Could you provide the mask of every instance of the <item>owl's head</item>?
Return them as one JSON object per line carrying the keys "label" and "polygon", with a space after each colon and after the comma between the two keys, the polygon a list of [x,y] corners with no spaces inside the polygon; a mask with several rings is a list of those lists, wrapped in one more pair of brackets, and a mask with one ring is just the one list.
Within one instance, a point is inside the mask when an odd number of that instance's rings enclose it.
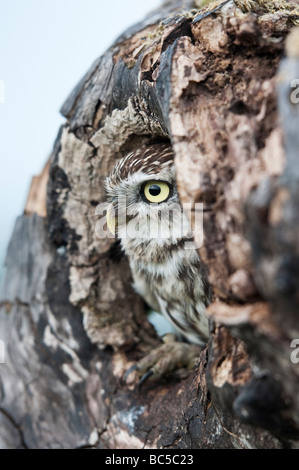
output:
{"label": "owl's head", "polygon": [[168,144],[155,144],[134,151],[123,158],[117,163],[108,179],[106,184],[107,198],[110,208],[107,215],[108,226],[112,230],[116,227],[117,237],[123,239],[127,237],[137,239],[158,239],[169,240],[169,244],[175,240],[182,237],[182,233],[186,234],[189,230],[189,224],[182,212],[176,185],[176,178],[172,147]]}

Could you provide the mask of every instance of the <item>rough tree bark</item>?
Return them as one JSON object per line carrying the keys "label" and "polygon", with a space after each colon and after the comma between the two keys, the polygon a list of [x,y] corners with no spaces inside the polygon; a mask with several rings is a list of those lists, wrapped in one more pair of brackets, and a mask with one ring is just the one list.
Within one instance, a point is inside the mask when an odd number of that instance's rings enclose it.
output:
{"label": "rough tree bark", "polygon": [[[293,79],[299,79],[299,37],[297,29],[285,40],[299,18],[298,7],[282,1],[229,0],[212,2],[167,2],[144,21],[128,30],[91,68],[61,108],[66,121],[60,130],[50,159],[42,174],[34,179],[24,214],[17,221],[7,254],[7,269],[0,310],[0,337],[6,344],[5,364],[0,364],[0,448],[235,448],[278,448],[299,446],[299,365],[291,361],[291,340],[299,338],[298,313],[299,259],[299,167],[298,153],[299,105],[290,99]],[[127,260],[115,261],[111,255],[112,239],[97,239],[95,208],[104,198],[104,180],[118,158],[139,146],[169,138],[174,148],[180,195],[183,202],[204,202],[204,244],[198,249],[207,266],[214,295],[209,311],[211,333],[207,348],[200,353],[195,369],[180,380],[146,384],[140,394],[135,386],[122,384],[123,374],[135,361],[161,342],[147,319],[143,302],[133,291]]]}

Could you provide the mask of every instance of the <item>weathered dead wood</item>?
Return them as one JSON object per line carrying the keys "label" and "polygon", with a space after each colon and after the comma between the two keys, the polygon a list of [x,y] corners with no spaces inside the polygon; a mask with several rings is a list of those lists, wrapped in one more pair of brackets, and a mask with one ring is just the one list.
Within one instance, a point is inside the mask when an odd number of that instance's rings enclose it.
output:
{"label": "weathered dead wood", "polygon": [[44,168],[40,174],[32,178],[32,180],[24,210],[25,215],[30,215],[36,213],[42,217],[46,217],[47,213],[47,195],[46,190],[48,181],[49,173],[50,162],[49,159]]}
{"label": "weathered dead wood", "polygon": [[[286,35],[298,18],[294,12],[241,12],[242,1],[216,1],[199,12],[190,1],[181,12],[179,3],[170,2],[124,34],[92,67],[61,108],[67,120],[59,133],[49,162],[46,218],[36,203],[46,199],[45,184],[35,185],[34,203],[17,222],[7,255],[7,271],[0,312],[0,337],[6,343],[6,364],[0,364],[0,447],[54,448],[59,447],[135,448],[154,447],[165,448],[298,447],[299,404],[297,391],[299,368],[290,361],[290,340],[298,336],[298,219],[297,148],[298,108],[289,103],[290,80],[298,74],[298,57],[291,52],[278,69],[284,53]],[[200,355],[195,370],[180,380],[148,385],[140,392],[122,383],[123,374],[132,363],[161,341],[146,319],[144,305],[132,290],[127,260],[116,262],[111,255],[112,239],[99,239],[95,232],[95,208],[104,198],[104,180],[117,159],[138,146],[170,138],[175,152],[179,188],[182,201],[203,202],[205,238],[200,253],[208,268],[214,296],[209,312],[211,319],[211,335],[208,346]]]}

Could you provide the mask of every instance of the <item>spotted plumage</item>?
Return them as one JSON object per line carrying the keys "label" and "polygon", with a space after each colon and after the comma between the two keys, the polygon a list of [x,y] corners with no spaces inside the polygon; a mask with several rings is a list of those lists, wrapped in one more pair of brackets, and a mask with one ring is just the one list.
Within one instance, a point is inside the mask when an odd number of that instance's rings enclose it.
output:
{"label": "spotted plumage", "polygon": [[107,181],[107,200],[114,211],[118,237],[124,252],[128,257],[136,290],[154,310],[162,313],[173,325],[177,331],[192,343],[203,345],[208,337],[208,322],[205,311],[210,299],[210,290],[204,266],[194,245],[190,249],[190,228],[188,219],[182,210],[177,191],[172,147],[168,144],[160,143],[141,148],[127,155],[117,163]]}

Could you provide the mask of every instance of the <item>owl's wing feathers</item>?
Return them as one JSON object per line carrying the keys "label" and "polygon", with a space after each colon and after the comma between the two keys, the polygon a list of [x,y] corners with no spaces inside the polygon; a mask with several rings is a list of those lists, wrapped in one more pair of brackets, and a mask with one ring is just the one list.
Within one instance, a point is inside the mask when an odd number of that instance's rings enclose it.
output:
{"label": "owl's wing feathers", "polygon": [[[183,306],[182,302],[166,301],[162,298],[158,298],[161,313],[173,324],[177,331],[191,343],[203,346],[205,345],[209,330],[208,320],[205,314],[205,307],[200,301],[195,305],[187,304]],[[184,308],[184,315],[182,315],[182,308]]]}
{"label": "owl's wing feathers", "polygon": [[142,275],[138,275],[135,270],[134,275],[134,287],[137,292],[154,311],[159,312],[174,326],[177,331],[191,343],[195,344],[204,345],[209,331],[208,320],[205,314],[206,306],[198,297],[196,301],[190,302],[190,297],[188,302],[183,302],[182,297],[177,299],[174,291],[172,297],[164,298],[157,289],[152,289],[146,278]]}

